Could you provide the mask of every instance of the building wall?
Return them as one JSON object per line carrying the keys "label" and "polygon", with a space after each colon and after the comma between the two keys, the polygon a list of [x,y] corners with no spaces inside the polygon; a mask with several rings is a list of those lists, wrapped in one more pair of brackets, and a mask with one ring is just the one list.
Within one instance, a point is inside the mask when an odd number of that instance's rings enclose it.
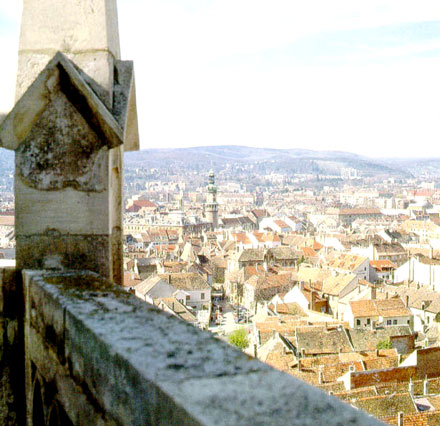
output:
{"label": "building wall", "polygon": [[432,286],[436,291],[440,291],[440,265],[430,265],[422,263],[418,259],[414,258],[409,258],[411,259],[396,269],[394,276],[394,283],[405,281],[407,280],[411,281],[415,281],[421,284],[426,285]]}
{"label": "building wall", "polygon": [[[355,328],[361,329],[370,328],[374,325],[373,324],[377,322],[378,318],[379,317],[372,316],[368,317],[363,317],[351,318],[350,327]],[[352,312],[350,311],[352,310],[347,310],[347,314],[349,311]]]}
{"label": "building wall", "polygon": [[255,306],[255,288],[250,285],[246,283],[243,287],[243,306],[247,308],[248,310],[252,310]]}
{"label": "building wall", "polygon": [[360,266],[353,271],[352,271],[359,279],[363,279],[367,281],[371,280],[370,279],[369,260],[369,258],[367,258]]}
{"label": "building wall", "polygon": [[285,295],[284,300],[285,303],[290,303],[295,302],[305,311],[309,310],[309,305],[308,301],[301,291],[298,285],[294,287]]}
{"label": "building wall", "polygon": [[387,326],[402,325],[411,325],[411,317],[409,316],[405,316],[403,317],[388,317],[386,318],[380,317],[379,320],[382,321],[384,326],[389,327]]}
{"label": "building wall", "polygon": [[[182,290],[175,294],[176,299],[180,301],[184,304],[192,307],[199,310],[203,306],[209,306],[211,303],[211,289],[205,289],[203,290]],[[186,296],[188,294],[189,298],[188,300]]]}

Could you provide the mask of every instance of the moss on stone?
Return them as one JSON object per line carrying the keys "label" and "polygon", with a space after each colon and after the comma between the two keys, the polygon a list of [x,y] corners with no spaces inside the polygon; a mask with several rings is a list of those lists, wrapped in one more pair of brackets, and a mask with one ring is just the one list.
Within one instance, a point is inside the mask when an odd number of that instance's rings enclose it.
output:
{"label": "moss on stone", "polygon": [[[44,276],[44,279],[46,283],[60,287],[64,290],[69,291],[82,292],[80,293],[86,292],[91,296],[103,296],[107,293],[120,297],[128,296],[128,293],[120,287],[110,281],[98,276],[86,273],[79,273],[77,274],[65,274]],[[97,293],[95,294],[90,294],[91,293]]]}

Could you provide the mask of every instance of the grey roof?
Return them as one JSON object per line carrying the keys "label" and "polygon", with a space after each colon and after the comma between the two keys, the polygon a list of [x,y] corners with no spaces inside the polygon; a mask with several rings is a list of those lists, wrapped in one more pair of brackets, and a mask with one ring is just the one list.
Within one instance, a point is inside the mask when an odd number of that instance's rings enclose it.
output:
{"label": "grey roof", "polygon": [[394,286],[389,285],[384,287],[384,291],[385,291],[392,295],[395,294],[399,295],[404,302],[406,302],[406,298],[408,295],[408,306],[411,308],[422,310],[423,302],[425,305],[425,309],[429,312],[437,314],[440,310],[440,293],[434,290],[430,289],[426,287],[421,287],[418,289],[414,287],[407,287],[406,285]]}
{"label": "grey roof", "polygon": [[140,266],[147,266],[152,265],[156,263],[156,258],[154,257],[148,257],[144,258],[138,258],[137,261],[137,265]]}
{"label": "grey roof", "polygon": [[241,217],[225,218],[221,218],[223,225],[228,226],[241,226],[245,224],[248,224],[253,226],[255,225],[254,223],[249,217],[245,216],[239,216]]}
{"label": "grey roof", "polygon": [[344,352],[350,352],[353,350],[350,344],[350,342],[345,331],[342,327],[335,329],[326,330],[326,328],[313,326],[314,327],[298,327],[296,330],[296,338],[297,348],[300,352],[303,348],[307,354],[326,354]]}
{"label": "grey roof", "polygon": [[294,248],[286,246],[281,246],[275,248],[269,249],[269,254],[270,252],[273,256],[275,260],[285,260],[296,259],[298,258],[298,254],[296,250]]}
{"label": "grey roof", "polygon": [[380,341],[387,340],[393,336],[400,336],[411,335],[413,334],[408,326],[390,326],[388,327],[380,328],[372,330],[370,329],[353,329],[347,330],[355,352],[356,351],[375,350],[377,345]]}
{"label": "grey roof", "polygon": [[406,251],[400,243],[384,243],[380,244],[375,242],[374,246],[377,252],[382,253],[399,253],[406,254]]}
{"label": "grey roof", "polygon": [[398,239],[402,237],[402,234],[396,231],[391,231],[393,230],[386,229],[384,232],[390,237],[394,239]]}
{"label": "grey roof", "polygon": [[170,279],[170,283],[174,288],[182,290],[208,290],[211,288],[208,283],[200,274],[196,273],[189,272],[187,273],[180,273],[160,274],[159,276],[163,279],[167,281]]}
{"label": "grey roof", "polygon": [[159,306],[161,302],[163,303],[171,310],[180,318],[185,321],[192,323],[197,322],[197,317],[183,304],[178,301],[175,297],[170,297],[166,298],[160,298],[155,301],[155,305]]}
{"label": "grey roof", "polygon": [[[143,295],[144,296],[148,294],[151,298],[162,297],[168,297],[173,293],[174,289],[164,280],[160,276],[156,275],[152,275],[135,286],[134,287],[135,291]],[[154,292],[154,288],[160,283],[162,288],[155,291]]]}
{"label": "grey roof", "polygon": [[264,250],[262,249],[244,249],[239,256],[238,260],[242,262],[249,261],[264,261]]}

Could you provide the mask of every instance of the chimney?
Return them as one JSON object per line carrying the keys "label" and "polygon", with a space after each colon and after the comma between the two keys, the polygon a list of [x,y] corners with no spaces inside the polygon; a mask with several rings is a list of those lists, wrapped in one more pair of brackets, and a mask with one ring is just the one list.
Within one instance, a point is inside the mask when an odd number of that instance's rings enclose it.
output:
{"label": "chimney", "polygon": [[405,300],[405,306],[408,307],[409,305],[409,295],[406,295]]}
{"label": "chimney", "polygon": [[429,383],[427,378],[425,375],[425,378],[423,382],[423,393],[424,395],[428,395],[429,393]]}
{"label": "chimney", "polygon": [[257,358],[257,344],[254,344],[254,357]]}
{"label": "chimney", "polygon": [[375,353],[376,357],[379,357],[379,349],[375,349]]}
{"label": "chimney", "polygon": [[168,274],[168,284],[171,284],[171,274]]}
{"label": "chimney", "polygon": [[403,426],[403,412],[399,412],[398,415],[398,426]]}
{"label": "chimney", "polygon": [[350,373],[355,372],[355,366],[354,365],[350,365],[349,367],[349,371]]}
{"label": "chimney", "polygon": [[305,348],[301,348],[301,357],[304,358],[305,358]]}
{"label": "chimney", "polygon": [[300,373],[301,369],[301,359],[298,359],[298,370]]}
{"label": "chimney", "polygon": [[323,374],[321,370],[318,373],[318,382],[320,385],[323,384]]}
{"label": "chimney", "polygon": [[385,294],[385,299],[388,299],[389,295],[387,291]]}
{"label": "chimney", "polygon": [[376,298],[376,286],[372,286],[374,287],[371,287],[371,300],[375,300]]}
{"label": "chimney", "polygon": [[429,248],[429,258],[432,259],[433,259],[433,248],[431,245]]}
{"label": "chimney", "polygon": [[414,397],[414,382],[413,384],[411,377],[409,382],[408,389],[408,390],[412,397],[413,395]]}

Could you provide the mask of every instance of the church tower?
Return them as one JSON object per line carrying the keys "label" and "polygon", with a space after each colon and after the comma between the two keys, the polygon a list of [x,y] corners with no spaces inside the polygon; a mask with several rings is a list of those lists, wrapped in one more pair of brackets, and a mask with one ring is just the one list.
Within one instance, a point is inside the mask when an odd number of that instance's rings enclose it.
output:
{"label": "church tower", "polygon": [[207,189],[207,195],[205,207],[206,218],[208,222],[212,223],[214,229],[218,227],[218,215],[217,192],[217,188],[215,184],[215,175],[213,169],[209,173],[209,177]]}

